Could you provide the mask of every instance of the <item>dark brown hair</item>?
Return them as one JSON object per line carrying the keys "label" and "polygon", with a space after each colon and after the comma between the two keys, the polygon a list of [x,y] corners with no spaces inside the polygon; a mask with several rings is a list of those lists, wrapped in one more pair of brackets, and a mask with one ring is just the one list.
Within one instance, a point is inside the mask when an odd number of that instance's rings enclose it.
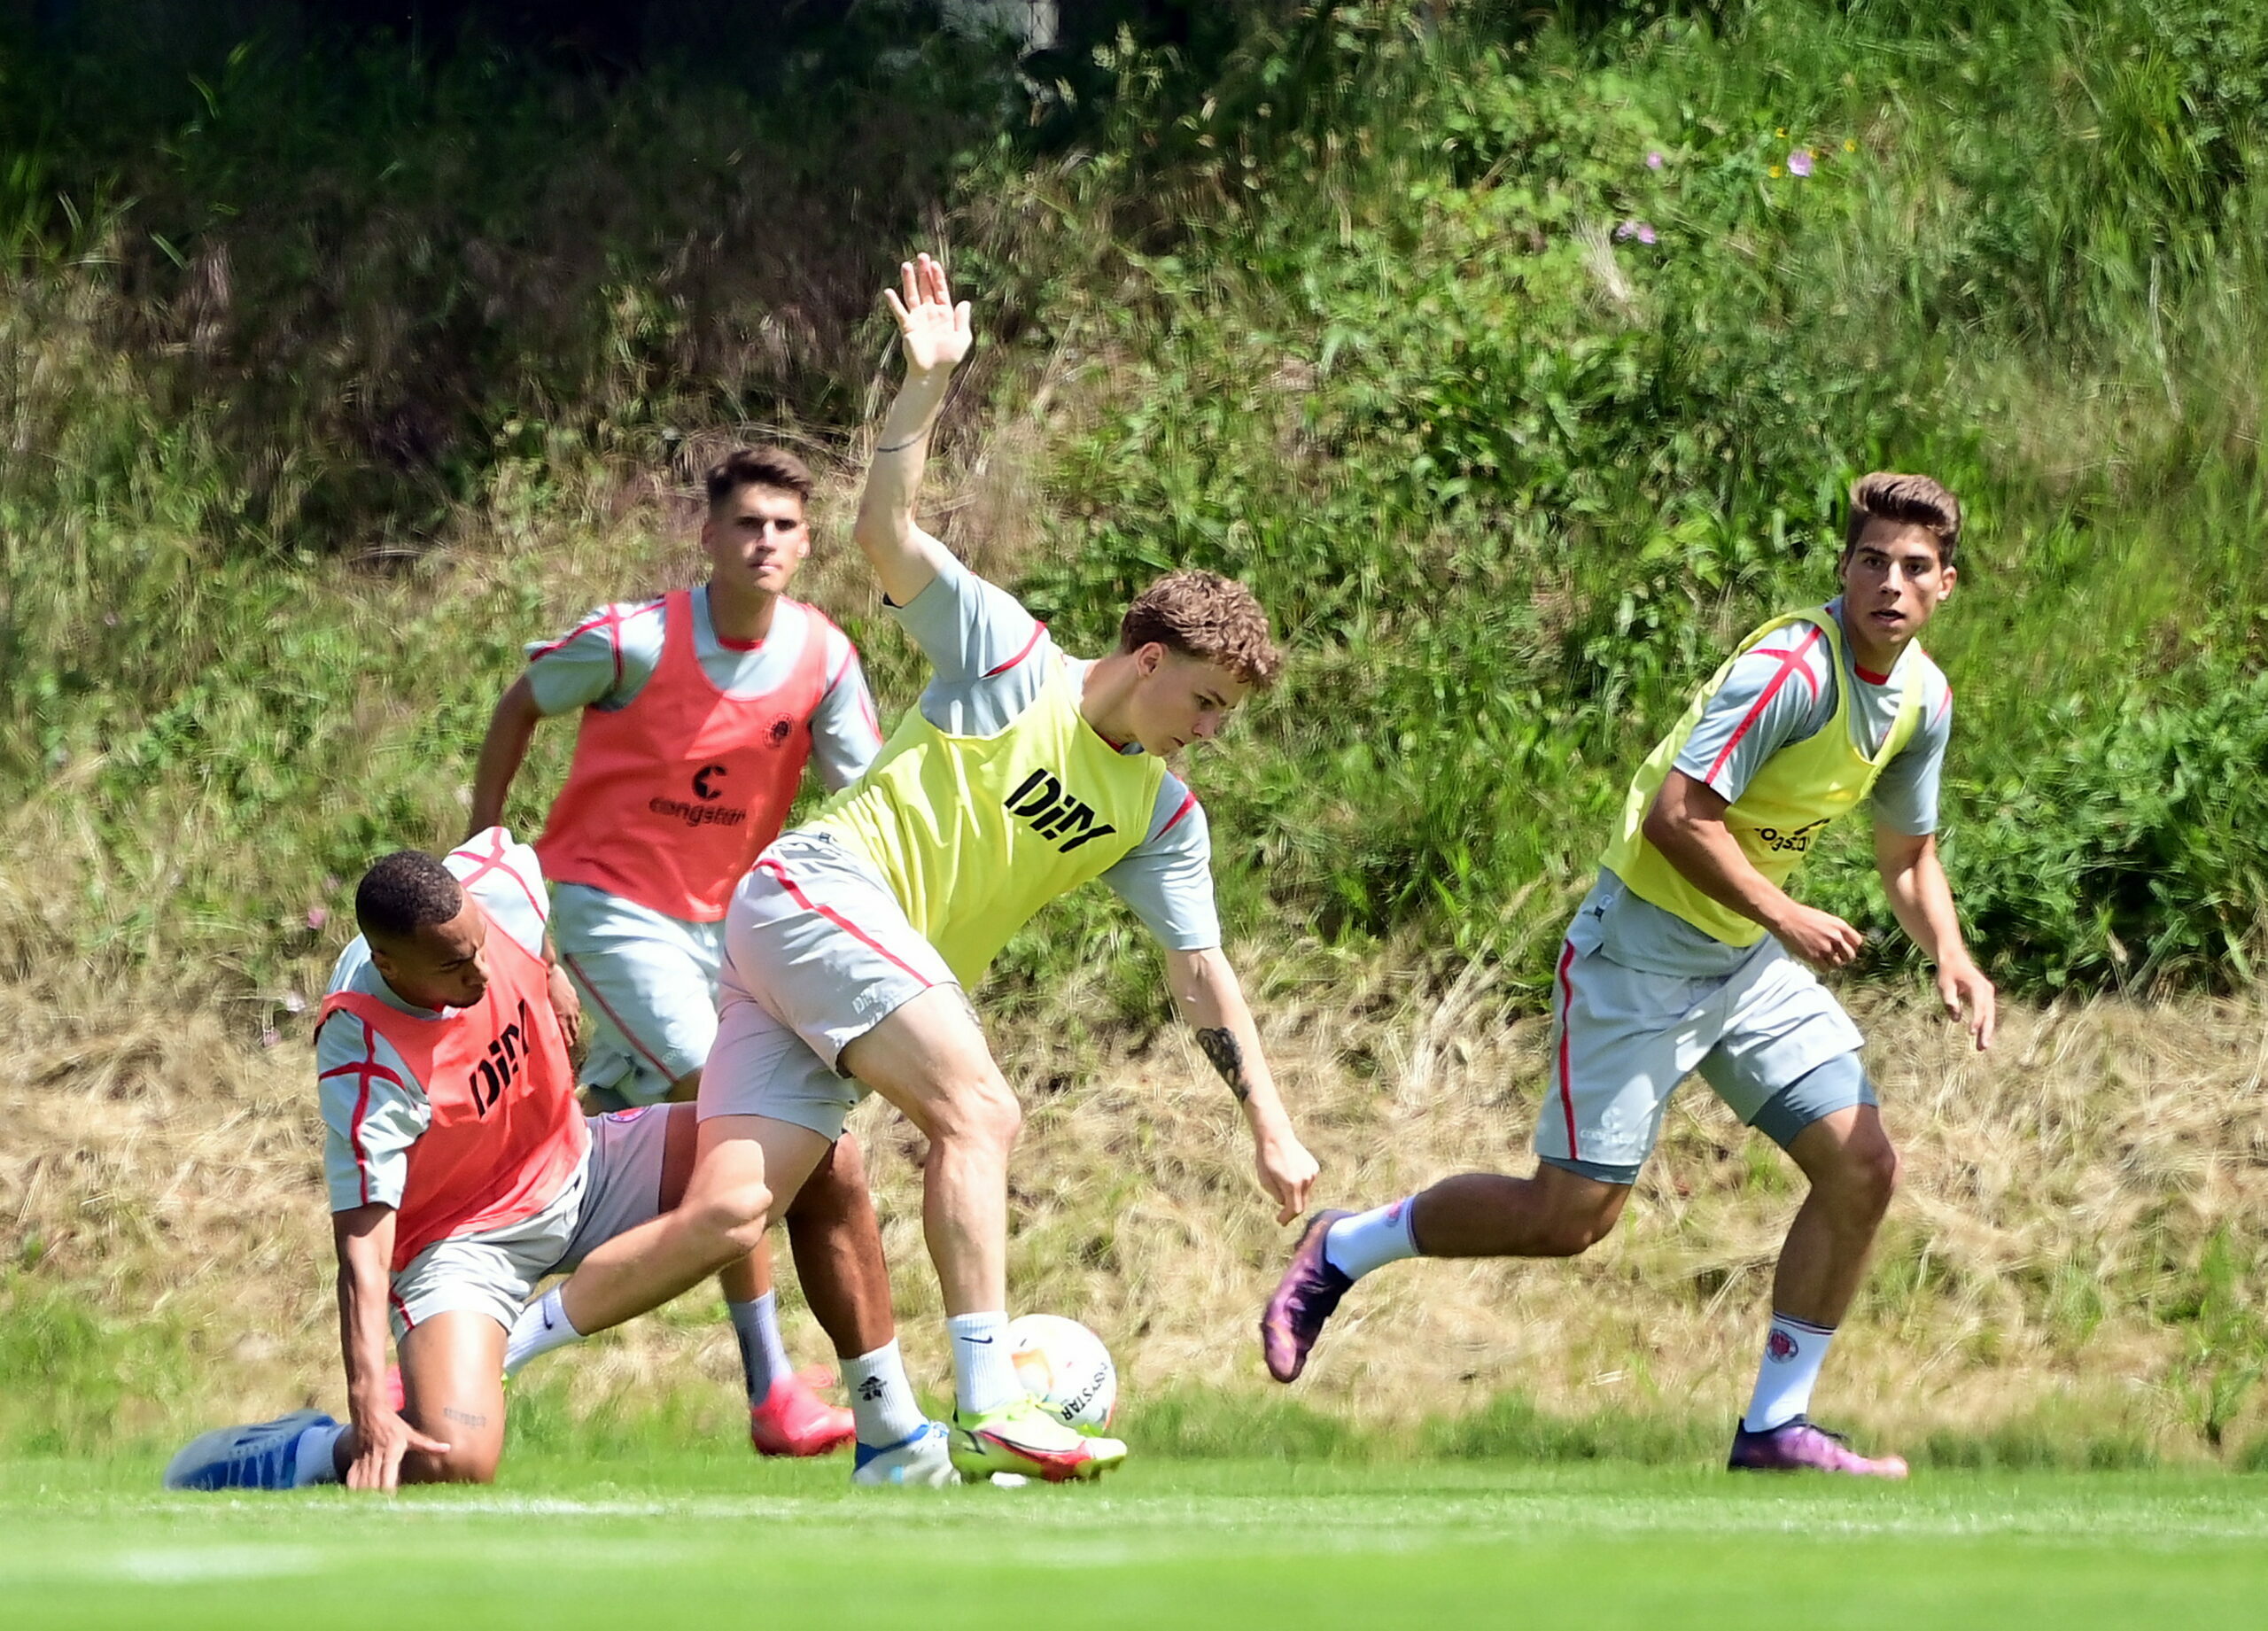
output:
{"label": "dark brown hair", "polygon": [[815,483],[812,473],[801,458],[776,446],[738,449],[711,468],[704,479],[708,501],[711,509],[723,504],[745,487],[755,485],[790,492],[808,504]]}
{"label": "dark brown hair", "polygon": [[1122,621],[1120,649],[1128,652],[1153,642],[1181,654],[1220,665],[1246,685],[1263,689],[1274,682],[1284,658],[1272,641],[1265,613],[1247,585],[1209,571],[1184,569],[1151,584],[1130,606]]}
{"label": "dark brown hair", "polygon": [[356,923],[367,940],[400,944],[408,941],[418,928],[451,920],[464,909],[465,896],[458,882],[440,859],[423,850],[405,850],[383,857],[370,867],[358,884],[355,899]]}
{"label": "dark brown hair", "polygon": [[1956,497],[1938,482],[1924,475],[1876,472],[1862,476],[1851,488],[1845,552],[1846,558],[1869,522],[1877,519],[1925,527],[1935,537],[1941,566],[1953,567],[1962,524],[1961,508]]}

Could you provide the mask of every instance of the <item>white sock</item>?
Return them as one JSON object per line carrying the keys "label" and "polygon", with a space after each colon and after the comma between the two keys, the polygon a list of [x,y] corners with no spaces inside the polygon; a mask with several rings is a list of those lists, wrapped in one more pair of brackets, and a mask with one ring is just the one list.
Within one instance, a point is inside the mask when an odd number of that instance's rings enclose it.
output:
{"label": "white sock", "polygon": [[856,1359],[842,1361],[841,1372],[853,1414],[858,1442],[871,1448],[887,1448],[901,1442],[920,1429],[927,1418],[914,1395],[904,1369],[898,1344],[893,1341]]}
{"label": "white sock", "polygon": [[1775,1311],[1771,1321],[1756,1386],[1742,1425],[1749,1431],[1767,1431],[1807,1412],[1812,1393],[1835,1332]]}
{"label": "white sock", "polygon": [[336,1465],[336,1447],[347,1430],[346,1423],[312,1425],[300,1435],[296,1447],[297,1462],[292,1482],[293,1488],[342,1481]]}
{"label": "white sock", "polygon": [[532,1360],[550,1350],[580,1340],[582,1333],[577,1331],[563,1309],[559,1287],[554,1287],[522,1309],[508,1338],[504,1371],[506,1377],[513,1377]]}
{"label": "white sock", "polygon": [[995,1410],[1024,1395],[1010,1358],[1006,1332],[1008,1316],[1003,1311],[951,1316],[947,1321],[956,1377],[957,1406],[963,1414],[976,1415]]}
{"label": "white sock", "polygon": [[1357,1279],[1387,1263],[1419,1254],[1410,1223],[1415,1196],[1334,1222],[1325,1236],[1324,1258],[1350,1279]]}
{"label": "white sock", "polygon": [[774,1386],[792,1374],[777,1320],[776,1293],[767,1292],[750,1302],[727,1301],[726,1306],[738,1339],[750,1403],[762,1404]]}

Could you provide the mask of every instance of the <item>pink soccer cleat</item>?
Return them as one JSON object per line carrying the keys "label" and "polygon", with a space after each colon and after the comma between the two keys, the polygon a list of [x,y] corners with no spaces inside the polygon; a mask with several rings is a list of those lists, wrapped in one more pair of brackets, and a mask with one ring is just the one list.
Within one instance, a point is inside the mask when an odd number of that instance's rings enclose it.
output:
{"label": "pink soccer cleat", "polygon": [[1327,1208],[1314,1214],[1295,1247],[1293,1257],[1263,1313],[1261,1328],[1264,1360],[1270,1373],[1279,1382],[1290,1383],[1301,1373],[1309,1352],[1325,1322],[1354,1282],[1327,1261],[1324,1247],[1332,1224],[1353,1214],[1345,1209]]}
{"label": "pink soccer cleat", "polygon": [[1908,1474],[1908,1464],[1899,1456],[1868,1458],[1852,1451],[1842,1435],[1820,1428],[1805,1417],[1799,1416],[1770,1430],[1752,1431],[1743,1425],[1737,1431],[1727,1466],[1733,1471],[1793,1472],[1810,1471],[1903,1480]]}
{"label": "pink soccer cleat", "polygon": [[855,1438],[854,1419],[850,1410],[827,1403],[814,1392],[815,1382],[829,1379],[824,1367],[815,1367],[775,1382],[764,1402],[750,1409],[750,1439],[756,1452],[766,1457],[812,1457],[824,1456],[851,1443]]}

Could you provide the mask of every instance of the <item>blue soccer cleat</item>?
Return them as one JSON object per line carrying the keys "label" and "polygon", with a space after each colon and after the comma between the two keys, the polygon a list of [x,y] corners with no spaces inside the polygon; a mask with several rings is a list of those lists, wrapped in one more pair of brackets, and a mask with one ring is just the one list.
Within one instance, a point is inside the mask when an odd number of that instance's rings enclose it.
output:
{"label": "blue soccer cleat", "polygon": [[162,1477],[165,1488],[190,1490],[284,1489],[294,1487],[299,1441],[310,1428],[337,1426],[334,1417],[312,1410],[295,1412],[268,1422],[214,1429],[190,1441],[168,1464]]}

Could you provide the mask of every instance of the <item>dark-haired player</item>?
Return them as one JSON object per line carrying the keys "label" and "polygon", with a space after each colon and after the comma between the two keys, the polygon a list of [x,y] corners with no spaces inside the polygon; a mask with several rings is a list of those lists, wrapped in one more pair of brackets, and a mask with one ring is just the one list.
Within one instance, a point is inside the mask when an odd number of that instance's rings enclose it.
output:
{"label": "dark-haired player", "polygon": [[1953,588],[1961,512],[1953,494],[1925,476],[1875,473],[1853,485],[1838,600],[1775,618],[1751,633],[1705,685],[1634,779],[1597,879],[1569,929],[1554,978],[1551,1077],[1534,1136],[1540,1164],[1531,1177],[1461,1175],[1366,1214],[1324,1210],[1312,1221],[1262,1320],[1265,1360],[1279,1381],[1297,1378],[1324,1322],[1355,1278],[1402,1257],[1573,1256],[1611,1231],[1658,1137],[1670,1092],[1697,1068],[1742,1119],[1783,1146],[1811,1183],[1780,1256],[1759,1377],[1731,1449],[1731,1467],[1903,1477],[1903,1459],[1862,1457],[1807,1419],[1810,1395],[1832,1338],[1854,1294],[1899,1172],[1850,1018],[1805,965],[1839,968],[1861,949],[1860,930],[1784,889],[1825,823],[1870,796],[1877,866],[1896,918],[1935,963],[1940,1000],[1984,1050],[1994,1033],[1995,990],[1968,954],[1935,843],[1938,782],[1952,720],[1949,687],[1915,639]]}
{"label": "dark-haired player", "polygon": [[[605,605],[557,640],[530,646],[528,665],[497,706],[476,767],[470,821],[476,832],[501,821],[509,788],[540,719],[574,711],[580,718],[571,768],[535,847],[554,891],[559,959],[580,999],[589,1045],[579,1079],[594,1108],[693,1099],[716,1029],[722,919],[732,888],[784,823],[809,761],[830,790],[850,785],[881,748],[875,712],[850,641],[823,614],[785,594],[810,548],[811,471],[794,454],[768,447],[738,450],[708,471],[702,547],[711,568],[706,584],[643,602]],[[850,1441],[851,1412],[824,1403],[786,1360],[765,1247],[721,1277],[743,1361],[752,1443],[764,1455],[819,1455]],[[840,1149],[822,1183],[841,1183],[845,1197],[866,1195],[855,1140]]]}
{"label": "dark-haired player", "polygon": [[952,1431],[922,1420],[897,1366],[870,1379],[899,1409],[859,1428],[858,1463],[923,1483],[999,1473],[1090,1479],[1124,1458],[1122,1444],[1081,1436],[1033,1405],[1016,1379],[1006,1339],[1007,1169],[1021,1115],[966,996],[1011,936],[1046,903],[1091,879],[1110,885],[1161,943],[1170,992],[1247,1114],[1260,1181],[1286,1222],[1298,1214],[1317,1170],[1279,1100],[1235,974],[1220,950],[1204,812],[1164,762],[1171,753],[1214,734],[1247,693],[1272,680],[1280,662],[1262,610],[1246,586],[1207,572],[1174,572],[1136,599],[1115,650],[1091,662],[1069,656],[1013,596],[972,574],[913,521],[928,434],[970,338],[967,308],[952,304],[942,269],[924,256],[890,299],[904,339],[908,377],[883,425],[859,511],[857,536],[896,615],[933,664],[933,679],[875,764],[853,788],[769,847],[733,897],[718,1042],[701,1084],[702,1170],[796,1195],[842,1135],[845,1116],[866,1091],[877,1091],[926,1134],[924,1231],[941,1285],[957,1380]]}
{"label": "dark-haired player", "polygon": [[[752,1249],[770,1201],[760,1182],[731,1187],[693,1181],[693,1107],[640,1108],[586,1119],[577,1103],[565,1039],[549,993],[545,891],[533,851],[493,828],[446,858],[400,850],[377,862],[357,887],[358,937],[342,951],[319,1016],[316,1045],[350,1419],[345,1425],[312,1411],[202,1435],[175,1457],[165,1476],[174,1488],[285,1487],[343,1480],[357,1487],[492,1479],[502,1444],[507,1334],[539,1279],[568,1270],[564,1302],[583,1329],[600,1330],[674,1296]],[[868,1347],[889,1340],[890,1307],[877,1243],[864,1260],[855,1219],[837,1215],[811,1221],[827,1245],[814,1254],[852,1270],[845,1283],[823,1286],[844,1340]],[[403,1404],[390,1399],[385,1361],[389,1327],[400,1348]]]}

